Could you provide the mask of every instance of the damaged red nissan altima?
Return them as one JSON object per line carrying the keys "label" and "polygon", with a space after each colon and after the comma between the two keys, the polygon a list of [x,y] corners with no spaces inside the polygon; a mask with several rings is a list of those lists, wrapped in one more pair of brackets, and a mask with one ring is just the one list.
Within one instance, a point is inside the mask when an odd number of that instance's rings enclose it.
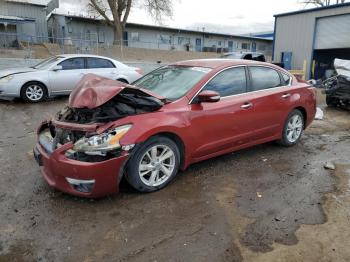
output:
{"label": "damaged red nissan altima", "polygon": [[50,186],[74,195],[97,198],[118,192],[119,183],[124,176],[130,185],[140,192],[150,192],[161,189],[173,180],[179,169],[183,170],[191,164],[223,154],[262,143],[277,140],[282,146],[292,146],[298,142],[304,129],[312,122],[316,110],[315,89],[305,82],[299,81],[287,71],[271,64],[253,61],[241,60],[211,59],[178,62],[155,70],[130,85],[93,75],[88,75],[84,77],[70,95],[69,104],[54,117],[42,123],[38,129],[38,138],[34,151],[35,157],[41,168],[42,174]]}

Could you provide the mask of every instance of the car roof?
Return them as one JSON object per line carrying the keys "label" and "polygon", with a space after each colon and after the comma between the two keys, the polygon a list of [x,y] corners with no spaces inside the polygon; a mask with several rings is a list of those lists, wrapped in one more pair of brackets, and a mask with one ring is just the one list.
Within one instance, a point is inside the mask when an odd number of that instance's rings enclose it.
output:
{"label": "car roof", "polygon": [[202,67],[214,69],[217,68],[233,66],[244,65],[267,65],[275,68],[276,66],[273,65],[268,63],[255,61],[253,60],[233,59],[197,59],[195,60],[190,60],[182,61],[171,64],[172,65],[183,66]]}
{"label": "car roof", "polygon": [[105,59],[114,60],[114,59],[107,57],[95,55],[85,54],[62,54],[60,55],[55,55],[58,57],[70,58],[79,57],[90,57],[101,58]]}

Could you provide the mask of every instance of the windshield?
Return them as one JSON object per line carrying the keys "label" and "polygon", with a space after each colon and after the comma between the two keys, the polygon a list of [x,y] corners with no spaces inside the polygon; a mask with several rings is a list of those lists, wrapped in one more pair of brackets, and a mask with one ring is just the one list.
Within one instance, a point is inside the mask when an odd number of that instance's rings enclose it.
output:
{"label": "windshield", "polygon": [[210,70],[209,68],[197,67],[173,66],[167,66],[158,69],[146,75],[135,82],[133,84],[144,89],[149,90],[170,100],[175,100],[180,98],[184,96],[203,76],[207,74]]}
{"label": "windshield", "polygon": [[64,57],[56,56],[55,57],[51,57],[42,61],[36,65],[31,68],[38,69],[47,69],[52,65]]}

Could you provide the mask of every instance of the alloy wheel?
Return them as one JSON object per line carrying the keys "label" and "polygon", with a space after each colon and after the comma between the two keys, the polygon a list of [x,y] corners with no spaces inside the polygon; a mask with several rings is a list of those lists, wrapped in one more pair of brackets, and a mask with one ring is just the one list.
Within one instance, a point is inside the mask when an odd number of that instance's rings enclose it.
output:
{"label": "alloy wheel", "polygon": [[27,98],[32,101],[39,101],[44,95],[44,91],[42,87],[38,85],[34,84],[33,85],[29,85],[26,89],[26,91],[25,93]]}
{"label": "alloy wheel", "polygon": [[301,135],[302,134],[303,126],[303,120],[301,116],[296,114],[297,115],[292,116],[289,121],[287,125],[287,131],[286,129],[287,134],[287,138],[290,143],[293,143],[297,141]]}
{"label": "alloy wheel", "polygon": [[139,165],[139,175],[142,182],[148,186],[156,187],[166,182],[171,176],[174,170],[175,166],[175,154],[171,148],[165,145],[154,145],[153,147],[149,148],[146,152],[141,158]]}

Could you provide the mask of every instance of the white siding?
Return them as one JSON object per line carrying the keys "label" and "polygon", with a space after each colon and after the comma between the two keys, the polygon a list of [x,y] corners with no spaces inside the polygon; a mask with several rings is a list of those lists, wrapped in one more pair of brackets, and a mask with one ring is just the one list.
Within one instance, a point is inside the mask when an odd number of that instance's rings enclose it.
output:
{"label": "white siding", "polygon": [[274,57],[274,61],[280,62],[282,52],[293,52],[292,65],[293,69],[302,69],[304,60],[307,60],[307,77],[309,76],[311,65],[311,59],[313,48],[313,42],[315,30],[316,19],[318,18],[340,14],[346,14],[350,13],[350,7],[346,6],[347,7],[336,8],[303,13],[280,16],[276,18],[276,23]]}
{"label": "white siding", "polygon": [[321,18],[317,20],[316,28],[315,43],[315,49],[320,49],[343,48],[350,48],[350,14],[345,15]]}

